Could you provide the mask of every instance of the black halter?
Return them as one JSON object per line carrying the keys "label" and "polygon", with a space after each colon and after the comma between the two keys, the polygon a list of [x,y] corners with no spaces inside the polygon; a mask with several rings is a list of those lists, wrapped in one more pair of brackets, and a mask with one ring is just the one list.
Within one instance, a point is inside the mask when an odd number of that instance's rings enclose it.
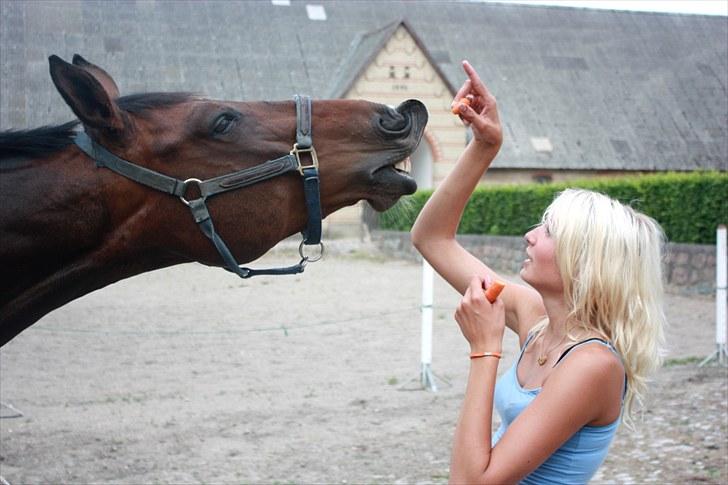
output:
{"label": "black halter", "polygon": [[[140,166],[116,156],[94,141],[85,133],[79,132],[73,141],[85,153],[95,161],[97,167],[105,167],[136,182],[177,197],[191,210],[193,218],[202,232],[212,241],[223,260],[227,270],[243,278],[259,275],[276,275],[303,273],[306,263],[318,261],[324,252],[321,240],[321,211],[317,154],[313,146],[311,129],[312,109],[310,96],[296,96],[297,125],[296,140],[290,153],[277,159],[270,160],[256,166],[202,181],[196,178],[189,178],[183,181]],[[299,249],[301,259],[299,263],[290,267],[256,270],[240,266],[224,242],[215,231],[206,203],[207,198],[225,192],[245,187],[291,171],[298,171],[303,178],[304,190],[308,220]],[[304,256],[303,245],[319,245],[319,252],[315,257]],[[189,201],[185,198],[189,185],[197,185],[200,197]],[[308,156],[308,163],[302,162],[302,156]]]}

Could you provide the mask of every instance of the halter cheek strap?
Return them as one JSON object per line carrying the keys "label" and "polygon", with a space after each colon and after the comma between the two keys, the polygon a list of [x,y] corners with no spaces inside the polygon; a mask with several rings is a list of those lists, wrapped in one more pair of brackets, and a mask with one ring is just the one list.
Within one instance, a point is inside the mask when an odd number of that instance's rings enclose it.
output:
{"label": "halter cheek strap", "polygon": [[[297,125],[296,142],[290,154],[296,156],[297,166],[303,178],[305,200],[308,217],[307,227],[303,233],[303,244],[310,245],[320,244],[321,234],[321,223],[322,217],[320,199],[318,160],[312,141],[312,103],[310,97],[295,95],[297,111]],[[308,164],[304,165],[302,158],[309,157]]]}
{"label": "halter cheek strap", "polygon": [[[85,153],[95,161],[97,167],[104,167],[150,188],[178,197],[191,211],[193,218],[204,235],[210,239],[220,255],[227,270],[243,278],[259,275],[281,275],[302,273],[308,262],[318,261],[324,253],[321,241],[321,227],[322,215],[320,197],[318,163],[317,155],[312,143],[311,117],[312,107],[310,96],[295,96],[297,118],[296,141],[289,154],[253,167],[205,180],[190,178],[183,181],[140,166],[116,156],[94,141],[85,133],[79,132],[73,141]],[[298,264],[287,267],[257,270],[240,266],[229,249],[215,229],[206,202],[209,197],[248,186],[292,171],[298,171],[303,179],[305,201],[308,218],[299,249],[301,259]],[[200,196],[192,201],[185,198],[189,185],[197,185]],[[318,254],[311,256],[304,255],[304,246],[318,246]]]}

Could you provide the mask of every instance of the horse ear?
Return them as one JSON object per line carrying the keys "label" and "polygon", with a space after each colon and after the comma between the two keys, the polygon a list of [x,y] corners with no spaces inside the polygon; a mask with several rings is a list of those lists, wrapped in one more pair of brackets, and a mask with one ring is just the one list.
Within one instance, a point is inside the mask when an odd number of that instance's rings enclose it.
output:
{"label": "horse ear", "polygon": [[72,60],[72,64],[82,68],[91,74],[100,82],[111,99],[114,100],[119,97],[119,90],[113,78],[103,69],[89,62],[81,56],[75,53]]}
{"label": "horse ear", "polygon": [[118,131],[124,129],[124,121],[120,110],[110,95],[96,77],[83,68],[67,63],[57,56],[53,55],[49,59],[51,77],[56,87],[65,101],[82,122],[89,127],[102,130],[111,130]]}

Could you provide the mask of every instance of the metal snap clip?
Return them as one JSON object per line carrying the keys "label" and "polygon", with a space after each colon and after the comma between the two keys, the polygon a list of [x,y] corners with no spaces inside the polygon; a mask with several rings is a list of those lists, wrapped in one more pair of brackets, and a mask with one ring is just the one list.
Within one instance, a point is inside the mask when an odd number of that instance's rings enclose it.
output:
{"label": "metal snap clip", "polygon": [[182,196],[179,196],[179,198],[185,205],[189,207],[190,203],[184,196],[187,190],[188,185],[191,183],[197,183],[198,187],[201,193],[201,185],[202,181],[200,179],[194,178],[189,178],[183,181],[183,187]]}
{"label": "metal snap clip", "polygon": [[319,242],[318,244],[312,245],[305,245],[308,246],[318,246],[319,250],[318,254],[314,256],[306,256],[304,253],[304,246],[306,242],[302,241],[299,246],[299,254],[303,260],[305,260],[308,262],[314,262],[319,261],[322,257],[324,253],[324,247],[323,243]]}

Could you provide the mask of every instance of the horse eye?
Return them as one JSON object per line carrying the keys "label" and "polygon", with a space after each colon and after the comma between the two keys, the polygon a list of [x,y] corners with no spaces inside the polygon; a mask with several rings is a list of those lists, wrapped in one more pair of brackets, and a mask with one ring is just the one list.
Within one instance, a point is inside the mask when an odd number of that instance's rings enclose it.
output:
{"label": "horse eye", "polygon": [[237,117],[231,114],[227,113],[218,117],[214,124],[213,129],[213,134],[219,135],[223,135],[228,133],[232,128],[237,120]]}

